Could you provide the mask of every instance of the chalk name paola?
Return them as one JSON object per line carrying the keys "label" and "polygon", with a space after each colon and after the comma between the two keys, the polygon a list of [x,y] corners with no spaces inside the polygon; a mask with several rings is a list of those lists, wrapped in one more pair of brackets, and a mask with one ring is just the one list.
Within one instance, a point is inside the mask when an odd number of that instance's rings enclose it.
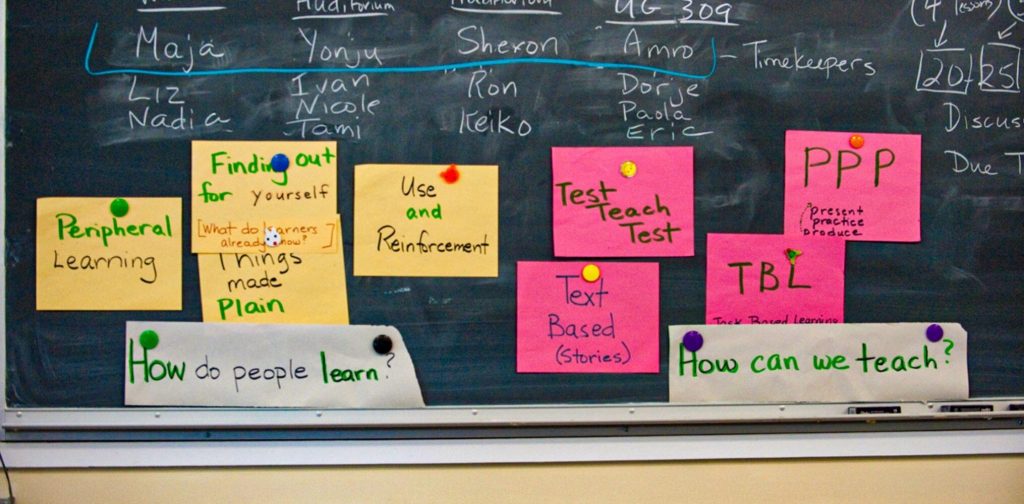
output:
{"label": "chalk name paola", "polygon": [[[164,381],[173,381],[184,382],[193,375],[197,380],[214,382],[222,378],[221,368],[210,363],[209,355],[205,355],[202,363],[191,368],[186,361],[175,362],[156,358],[150,354],[157,348],[150,349],[136,342],[134,338],[130,338],[127,351],[128,367],[128,383],[158,383]],[[241,393],[241,388],[246,384],[273,383],[278,390],[282,389],[282,383],[291,380],[306,380],[313,377],[305,365],[296,365],[293,358],[288,358],[287,365],[283,362],[272,366],[250,366],[238,364],[231,367],[231,374],[236,393]],[[325,385],[340,383],[377,382],[381,380],[378,369],[372,367],[364,369],[337,368],[329,364],[327,351],[318,352],[320,377]]]}
{"label": "chalk name paola", "polygon": [[[147,236],[173,238],[173,231],[170,216],[165,214],[163,223],[149,223],[122,225],[116,217],[112,217],[111,225],[80,226],[75,215],[61,212],[55,215],[57,222],[57,236],[59,241],[83,239],[96,239],[102,242],[103,247],[109,247],[111,237],[128,239]],[[139,277],[140,281],[147,284],[155,283],[158,277],[158,270],[155,256],[130,256],[126,254],[99,255],[85,255],[81,256],[69,255],[62,257],[59,251],[54,250],[53,269],[66,269],[74,271],[108,269],[137,269],[143,271],[143,275]]]}
{"label": "chalk name paola", "polygon": [[[548,313],[548,337],[550,341],[559,338],[571,338],[577,341],[576,345],[587,345],[587,340],[594,341],[604,338],[615,340],[616,334],[614,313],[609,311],[607,315],[607,321],[601,320],[596,322],[592,319],[583,321],[577,320],[568,323],[558,313]],[[611,363],[625,365],[631,361],[631,353],[626,342],[619,340],[622,351],[605,352],[560,344],[555,351],[555,360],[559,365],[578,364],[604,364]],[[604,289],[604,278],[592,284],[594,289],[585,289],[586,285],[579,282],[580,275],[554,275],[563,285],[564,303],[571,307],[593,308],[598,309],[602,308],[604,299],[610,293]]]}

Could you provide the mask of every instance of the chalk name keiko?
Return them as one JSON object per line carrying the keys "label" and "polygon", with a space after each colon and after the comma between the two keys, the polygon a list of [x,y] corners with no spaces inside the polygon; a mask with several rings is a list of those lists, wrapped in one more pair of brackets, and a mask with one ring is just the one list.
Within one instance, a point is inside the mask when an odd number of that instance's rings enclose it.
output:
{"label": "chalk name keiko", "polygon": [[672,216],[671,209],[662,203],[659,194],[653,194],[653,201],[641,207],[617,206],[612,204],[609,195],[619,190],[609,186],[603,181],[599,181],[599,187],[582,189],[573,187],[573,182],[559,182],[554,185],[560,189],[560,201],[562,206],[583,206],[583,208],[597,212],[601,221],[611,223],[628,229],[631,244],[646,244],[664,242],[673,243],[673,233],[683,230],[666,219]]}
{"label": "chalk name keiko", "polygon": [[[610,293],[604,289],[604,278],[591,284],[580,282],[580,275],[556,275],[563,285],[564,303],[571,307],[594,308],[601,314],[590,315],[583,320],[579,319],[567,320],[558,313],[548,313],[548,338],[553,340],[557,338],[570,338],[576,340],[575,346],[560,344],[555,351],[555,360],[559,365],[612,363],[624,365],[629,363],[632,355],[625,341],[618,341],[618,345],[611,346],[615,351],[584,348],[579,347],[601,339],[616,340],[614,312],[600,310],[603,306],[605,297]],[[586,285],[592,285],[593,289],[587,289]],[[580,311],[573,308],[574,313]]]}

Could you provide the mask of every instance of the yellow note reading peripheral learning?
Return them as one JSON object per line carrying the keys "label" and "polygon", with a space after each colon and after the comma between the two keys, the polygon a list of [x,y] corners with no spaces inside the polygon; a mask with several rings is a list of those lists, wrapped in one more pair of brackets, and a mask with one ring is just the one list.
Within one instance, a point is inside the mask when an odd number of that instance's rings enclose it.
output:
{"label": "yellow note reading peripheral learning", "polygon": [[430,165],[357,165],[355,169],[354,228],[354,275],[359,276],[468,277],[496,277],[498,273],[498,166]]}
{"label": "yellow note reading peripheral learning", "polygon": [[182,202],[180,198],[53,197],[37,199],[36,286],[36,308],[41,311],[52,310],[108,311],[123,310],[182,310]]}
{"label": "yellow note reading peripheral learning", "polygon": [[[338,185],[337,180],[337,150],[335,142],[276,141],[272,142],[230,141],[192,141],[192,252],[239,252],[238,243],[252,237],[238,237],[238,226],[243,223],[275,219],[298,223],[331,219],[337,212]],[[272,237],[273,232],[262,228],[257,235],[262,240],[267,233]],[[309,253],[316,250],[303,248]]]}
{"label": "yellow note reading peripheral learning", "polygon": [[[306,253],[268,250],[262,253],[198,254],[203,322],[336,324],[348,325],[349,321],[343,247],[337,247],[334,253]],[[336,216],[335,241],[341,241],[340,216]]]}

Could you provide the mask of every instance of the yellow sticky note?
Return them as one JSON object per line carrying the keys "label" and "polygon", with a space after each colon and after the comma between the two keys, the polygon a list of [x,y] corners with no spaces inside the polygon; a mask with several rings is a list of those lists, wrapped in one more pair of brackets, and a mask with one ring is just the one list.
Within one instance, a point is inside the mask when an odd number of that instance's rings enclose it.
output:
{"label": "yellow sticky note", "polygon": [[199,236],[201,231],[208,236],[228,233],[231,227],[245,223],[275,219],[290,220],[330,219],[337,214],[338,187],[337,182],[337,148],[335,142],[308,142],[192,141],[192,252],[237,252],[229,245],[211,250],[210,244],[218,244],[221,240],[204,240]]}
{"label": "yellow sticky note", "polygon": [[355,169],[354,226],[354,275],[359,276],[468,277],[496,277],[498,273],[498,166],[430,165],[357,165]]}
{"label": "yellow sticky note", "polygon": [[[203,322],[338,324],[348,325],[349,319],[343,247],[337,247],[334,253],[306,253],[271,250],[261,253],[198,254]],[[340,217],[336,216],[335,241],[340,241]]]}
{"label": "yellow sticky note", "polygon": [[200,220],[192,242],[192,250],[196,253],[217,253],[228,251],[235,253],[292,252],[321,253],[335,253],[339,247],[338,232],[338,218],[336,214],[330,217],[308,217],[300,219],[290,218],[281,219],[277,218],[265,219],[226,220],[226,226],[208,224]]}
{"label": "yellow sticky note", "polygon": [[180,198],[119,198],[109,197],[63,198],[56,197],[37,199],[36,284],[36,310],[79,310],[83,311],[122,310],[182,310],[182,202]]}

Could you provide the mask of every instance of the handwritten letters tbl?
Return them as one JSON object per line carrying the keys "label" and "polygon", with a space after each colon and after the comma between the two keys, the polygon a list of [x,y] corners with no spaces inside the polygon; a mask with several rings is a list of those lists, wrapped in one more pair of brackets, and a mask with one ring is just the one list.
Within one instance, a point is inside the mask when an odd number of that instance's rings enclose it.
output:
{"label": "handwritten letters tbl", "polygon": [[825,239],[796,236],[747,234],[709,234],[707,249],[707,285],[706,324],[734,324],[843,323],[844,298],[845,241],[841,239]]}

